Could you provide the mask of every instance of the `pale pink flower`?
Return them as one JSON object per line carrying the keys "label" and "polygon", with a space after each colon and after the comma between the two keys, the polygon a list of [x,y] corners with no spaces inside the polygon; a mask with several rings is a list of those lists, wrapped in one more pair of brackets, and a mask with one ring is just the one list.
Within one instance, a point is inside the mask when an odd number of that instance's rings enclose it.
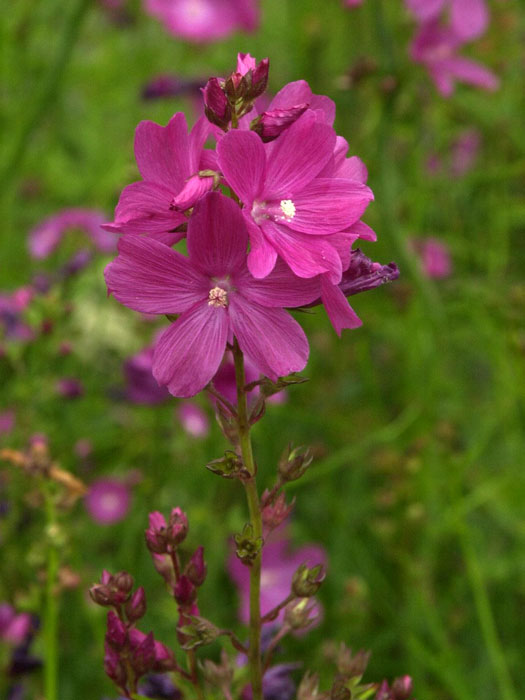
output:
{"label": "pale pink flower", "polygon": [[191,437],[200,438],[205,438],[209,433],[209,422],[208,417],[204,411],[196,404],[191,402],[184,402],[177,407],[177,416],[180,423],[183,428]]}
{"label": "pale pink flower", "polygon": [[88,236],[96,248],[103,252],[109,252],[114,250],[116,246],[116,240],[100,227],[107,218],[103,213],[95,210],[76,208],[65,209],[46,219],[29,233],[28,245],[31,256],[38,259],[44,259],[53,253],[66,233],[71,230],[80,230]]}
{"label": "pale pink flower", "polygon": [[31,617],[28,613],[21,613],[17,614],[12,606],[7,603],[0,603],[0,640],[1,640],[13,645],[17,645],[22,643],[30,632],[32,626]]}
{"label": "pale pink flower", "polygon": [[15,423],[15,414],[13,410],[8,410],[0,412],[0,435],[9,433],[13,430]]}
{"label": "pale pink flower", "polygon": [[414,14],[419,21],[424,23],[438,19],[442,12],[446,11],[450,13],[451,26],[455,34],[462,40],[469,40],[477,38],[485,32],[489,19],[488,9],[485,0],[405,0],[406,5]]}
{"label": "pale pink flower", "polygon": [[116,523],[122,520],[126,515],[129,509],[131,502],[131,496],[130,491],[127,485],[121,481],[114,478],[101,478],[92,483],[84,500],[86,509],[93,520],[102,525],[108,525]]}
{"label": "pale pink flower", "polygon": [[440,279],[450,276],[452,269],[452,263],[449,249],[447,245],[438,239],[430,237],[426,239],[417,239],[413,241],[413,245],[420,258],[424,274],[429,278]]}
{"label": "pale pink flower", "polygon": [[471,170],[475,162],[479,152],[481,140],[480,132],[475,128],[470,128],[464,130],[452,144],[451,157],[451,172],[454,177],[461,177]]}

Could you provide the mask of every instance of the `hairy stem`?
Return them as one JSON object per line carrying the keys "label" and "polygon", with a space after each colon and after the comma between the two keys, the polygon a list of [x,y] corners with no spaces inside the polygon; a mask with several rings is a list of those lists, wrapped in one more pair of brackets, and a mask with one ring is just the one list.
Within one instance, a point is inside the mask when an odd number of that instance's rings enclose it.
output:
{"label": "hairy stem", "polygon": [[[245,384],[244,356],[235,338],[233,350],[237,390],[237,415],[239,442],[244,465],[251,477],[244,482],[254,539],[262,538],[262,520],[259,499],[255,480],[256,470],[251,441]],[[261,626],[260,603],[261,551],[250,566],[250,612],[249,635],[249,665],[253,700],[262,700]]]}

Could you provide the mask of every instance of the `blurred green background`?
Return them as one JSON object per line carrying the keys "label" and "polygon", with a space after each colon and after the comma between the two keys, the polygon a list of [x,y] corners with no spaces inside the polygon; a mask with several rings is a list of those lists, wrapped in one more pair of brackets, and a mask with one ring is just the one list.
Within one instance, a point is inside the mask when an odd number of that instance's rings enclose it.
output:
{"label": "blurred green background", "polygon": [[[291,529],[294,546],[317,541],[328,551],[329,573],[320,594],[326,618],[309,636],[285,642],[282,658],[322,672],[324,640],[333,639],[373,650],[367,680],[411,674],[418,700],[517,700],[525,695],[524,657],[525,569],[524,370],[525,158],[525,11],[517,0],[491,3],[491,28],[470,50],[501,77],[501,88],[494,95],[461,85],[448,101],[438,95],[423,68],[410,62],[408,47],[415,25],[399,0],[365,0],[362,8],[346,12],[337,0],[263,0],[259,32],[196,48],[170,35],[135,2],[125,6],[128,22],[117,22],[98,2],[15,1],[3,12],[2,213],[0,271],[2,292],[29,283],[35,270],[53,270],[70,256],[80,241],[71,234],[50,261],[32,263],[27,252],[27,234],[42,219],[65,207],[82,206],[112,211],[122,187],[137,178],[132,146],[135,125],[143,118],[165,124],[175,111],[193,109],[185,98],[143,101],[140,91],[159,72],[197,79],[231,72],[238,50],[271,59],[270,91],[291,80],[306,78],[315,92],[330,95],[337,103],[336,127],[367,165],[375,199],[364,219],[378,232],[378,243],[360,246],[375,260],[399,263],[400,281],[351,299],[364,325],[337,338],[323,312],[298,317],[310,337],[309,383],[290,389],[287,403],[271,407],[253,432],[262,485],[270,483],[277,459],[288,442],[312,445],[317,458],[307,475],[288,489],[298,499]],[[105,614],[88,601],[86,590],[103,569],[131,571],[148,595],[147,623],[165,643],[174,643],[175,609],[151,563],[142,539],[148,512],[179,505],[188,511],[191,529],[188,547],[205,544],[209,574],[201,595],[201,611],[220,625],[233,624],[238,597],[225,571],[229,535],[241,528],[246,516],[241,489],[206,472],[205,463],[221,454],[226,444],[215,422],[206,440],[189,439],[174,417],[176,400],[154,407],[132,405],[122,399],[122,362],[149,342],[153,328],[106,296],[102,271],[109,258],[100,255],[83,273],[35,300],[26,313],[34,328],[52,320],[53,328],[29,345],[12,343],[0,358],[1,407],[16,409],[15,431],[0,437],[2,447],[23,448],[34,432],[48,435],[53,457],[88,483],[96,477],[141,472],[127,519],[110,527],[92,523],[81,503],[61,517],[61,560],[80,576],[78,585],[60,596],[60,699],[116,697],[102,667]],[[2,468],[4,493],[11,507],[1,522],[0,598],[24,610],[41,612],[46,531],[42,511],[28,503],[29,479],[10,467]],[[428,236],[437,237],[450,248],[454,270],[446,280],[425,278],[408,240]],[[465,128],[478,128],[482,142],[474,167],[459,178],[447,167],[451,146]],[[54,389],[57,376],[81,377],[86,393],[76,400],[59,400]],[[88,438],[94,447],[88,466],[74,453],[75,442]],[[29,698],[41,697],[39,671],[29,682]],[[446,165],[430,175],[427,160],[436,153]],[[45,654],[43,639],[37,635],[33,651]],[[58,348],[68,340],[74,351],[65,357]]]}

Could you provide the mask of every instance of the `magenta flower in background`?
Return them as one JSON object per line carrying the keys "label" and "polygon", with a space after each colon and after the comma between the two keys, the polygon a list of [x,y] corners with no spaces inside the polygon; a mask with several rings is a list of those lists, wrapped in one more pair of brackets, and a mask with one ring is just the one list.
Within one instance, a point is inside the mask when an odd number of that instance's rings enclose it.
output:
{"label": "magenta flower in background", "polygon": [[450,13],[451,26],[456,36],[463,40],[475,39],[483,34],[488,26],[489,16],[488,10],[485,0],[405,0],[406,5],[414,14],[419,21],[424,23],[438,19],[441,13],[446,10]]}
{"label": "magenta flower in background", "polygon": [[204,411],[196,404],[189,402],[183,402],[177,409],[177,416],[180,423],[184,430],[191,436],[197,438],[205,438],[209,433],[209,422],[208,417]]}
{"label": "magenta flower in background", "polygon": [[188,258],[153,239],[136,236],[122,236],[119,242],[119,257],[106,268],[105,274],[108,290],[124,305],[141,312],[163,314],[182,314],[162,335],[156,346],[153,361],[153,373],[159,384],[167,386],[172,395],[183,397],[193,396],[206,386],[216,373],[222,360],[228,339],[235,335],[242,350],[259,371],[273,380],[304,368],[308,357],[308,342],[300,326],[282,307],[300,307],[316,297],[316,282],[294,277],[284,264],[278,264],[272,275],[263,281],[252,278],[246,266],[247,233],[241,211],[234,201],[218,193],[209,193],[196,205],[188,226],[187,242],[189,254]]}
{"label": "magenta flower in background", "polygon": [[124,519],[129,509],[131,502],[131,496],[130,491],[127,485],[121,481],[113,478],[101,478],[92,483],[85,498],[85,507],[92,519],[96,522],[102,525],[108,525],[116,523]]}
{"label": "magenta flower in background", "polygon": [[151,121],[142,121],[136,129],[134,146],[137,165],[143,180],[127,186],[122,192],[115,211],[115,220],[110,224],[103,225],[106,230],[119,233],[147,234],[158,238],[169,245],[183,238],[184,234],[174,231],[187,220],[183,212],[194,205],[197,200],[213,187],[213,177],[198,177],[198,170],[214,165],[214,153],[203,148],[211,126],[204,117],[199,119],[189,134],[184,113],[176,113],[165,128]]}
{"label": "magenta flower in background", "polygon": [[413,60],[425,65],[435,83],[438,92],[447,98],[454,92],[456,80],[462,82],[491,91],[496,90],[499,86],[499,79],[495,74],[480,64],[467,58],[460,56],[457,52],[463,46],[463,41],[451,28],[442,26],[436,21],[431,21],[421,26],[412,44],[411,51]]}
{"label": "magenta flower in background", "polygon": [[460,177],[466,174],[473,167],[479,152],[481,140],[481,135],[478,129],[474,128],[470,128],[464,130],[455,141],[452,146],[451,159],[451,172],[453,176]]}
{"label": "magenta flower in background", "polygon": [[4,293],[0,293],[0,331],[7,339],[18,340],[24,342],[28,342],[34,339],[35,333],[33,329],[28,324],[23,321],[22,316],[23,311],[27,308],[33,297],[34,293],[32,287],[20,287],[12,292]]}
{"label": "magenta flower in background", "polygon": [[[226,352],[222,362],[217,372],[212,381],[215,388],[233,405],[237,405],[237,391],[234,360],[230,352]],[[244,364],[246,384],[248,384],[259,379],[261,375],[255,366],[250,361],[246,359]],[[269,397],[266,402],[277,404],[285,403],[287,399],[287,394],[285,389]],[[259,395],[259,388],[255,387],[247,396],[249,405],[253,403]],[[213,396],[209,396],[210,401],[215,405],[215,400]]]}
{"label": "magenta flower in background", "polygon": [[84,395],[84,388],[82,383],[78,379],[71,377],[64,377],[57,380],[56,385],[56,390],[59,395],[65,398],[71,399],[78,398]]}
{"label": "magenta flower in background", "polygon": [[87,234],[97,249],[103,252],[109,252],[114,250],[116,245],[115,239],[100,227],[106,221],[106,217],[101,211],[77,208],[70,208],[62,211],[46,219],[29,233],[28,245],[31,256],[37,259],[43,259],[51,255],[58,246],[66,232],[75,228]]}
{"label": "magenta flower in background", "polygon": [[274,142],[265,145],[254,132],[234,130],[224,135],[217,144],[219,168],[244,205],[243,214],[249,232],[251,248],[248,257],[248,268],[256,278],[264,278],[272,271],[279,255],[285,261],[297,276],[307,278],[329,272],[333,282],[338,282],[342,272],[342,263],[337,249],[330,241],[330,235],[341,231],[358,221],[373,197],[371,190],[358,181],[336,177],[317,177],[333,157],[337,136],[329,125],[318,120],[316,112],[308,110]]}
{"label": "magenta flower in background", "polygon": [[169,398],[169,393],[164,387],[160,387],[152,375],[153,363],[154,345],[147,347],[127,360],[124,365],[124,371],[127,382],[126,395],[130,401],[137,404],[154,405],[162,402]]}
{"label": "magenta flower in background", "polygon": [[145,10],[159,19],[170,33],[196,43],[205,43],[222,39],[236,31],[241,30],[251,32],[257,28],[259,17],[258,0],[145,0]]}
{"label": "magenta flower in background", "polygon": [[448,246],[438,239],[430,237],[426,239],[417,239],[413,241],[413,246],[420,258],[424,274],[429,278],[440,279],[450,276],[452,269],[452,262]]}
{"label": "magenta flower in background", "polygon": [[27,613],[21,613],[17,614],[12,606],[7,603],[0,603],[0,640],[13,645],[21,644],[25,639],[30,631],[32,626],[31,616]]}
{"label": "magenta flower in background", "polygon": [[[286,524],[273,531],[266,541],[262,553],[261,594],[261,615],[263,616],[283,601],[290,594],[293,575],[301,564],[312,566],[319,564],[326,565],[326,553],[323,548],[317,545],[307,545],[291,552],[290,542],[287,533]],[[228,572],[240,592],[241,603],[239,612],[240,618],[243,622],[249,622],[249,589],[250,571],[239,559],[233,551],[228,561]],[[283,618],[285,612],[281,611],[278,620]]]}
{"label": "magenta flower in background", "polygon": [[8,410],[0,412],[0,435],[9,433],[13,430],[15,423],[15,414],[13,410]]}

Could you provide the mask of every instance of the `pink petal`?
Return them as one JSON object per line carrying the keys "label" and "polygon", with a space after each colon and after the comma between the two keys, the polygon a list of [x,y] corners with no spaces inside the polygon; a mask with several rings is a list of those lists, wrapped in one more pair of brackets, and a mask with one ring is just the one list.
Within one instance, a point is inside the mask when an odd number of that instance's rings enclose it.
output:
{"label": "pink petal", "polygon": [[165,128],[151,121],[141,121],[137,127],[135,135],[135,155],[138,167],[143,179],[169,188],[175,194],[182,186],[184,179],[190,175],[189,143],[186,119],[183,113],[176,113]]}
{"label": "pink petal", "polygon": [[318,297],[318,285],[315,278],[303,279],[294,275],[289,268],[282,260],[278,260],[272,272],[262,280],[255,279],[246,271],[237,283],[240,292],[245,299],[266,307],[298,307],[309,303]]}
{"label": "pink petal", "polygon": [[360,239],[374,242],[377,241],[377,235],[372,228],[362,221],[358,221],[351,226],[348,230],[348,232],[356,235]]}
{"label": "pink petal", "polygon": [[211,124],[204,115],[197,120],[190,133],[189,138],[189,172],[193,174],[199,170],[204,145],[211,132]]}
{"label": "pink petal", "polygon": [[344,230],[360,218],[373,198],[373,192],[366,186],[357,181],[335,178],[317,178],[298,193],[293,195],[293,201],[296,211],[292,219],[286,222],[287,226],[296,231],[309,234],[328,234]]}
{"label": "pink petal", "polygon": [[272,271],[276,263],[277,257],[277,252],[271,243],[265,237],[261,229],[253,220],[250,214],[243,210],[246,225],[249,233],[250,243],[250,249],[247,261],[248,269],[254,277],[259,279],[264,278]]}
{"label": "pink petal", "polygon": [[455,85],[451,74],[441,66],[441,62],[435,66],[429,66],[429,72],[435,83],[437,89],[440,94],[445,97],[449,97],[453,94]]}
{"label": "pink petal", "polygon": [[362,322],[352,309],[347,299],[341,290],[337,285],[332,284],[326,275],[321,275],[321,298],[331,322],[337,334],[340,336],[343,328],[355,328],[361,326]]}
{"label": "pink petal", "polygon": [[314,110],[322,114],[322,121],[331,126],[332,126],[335,120],[336,108],[334,101],[325,95],[313,95],[310,104],[310,109]]}
{"label": "pink petal", "polygon": [[181,313],[192,307],[196,302],[208,298],[209,281],[193,269],[187,258],[170,248],[150,238],[135,236],[122,236],[118,244],[119,256],[105,268],[105,279],[109,290],[119,302],[132,309],[147,313]]}
{"label": "pink petal", "polygon": [[205,301],[182,314],[161,336],[155,349],[153,361],[153,374],[160,385],[166,385],[171,394],[178,397],[192,397],[206,386],[218,370],[225,350],[228,331],[228,314],[225,308],[211,306]]}
{"label": "pink petal", "polygon": [[275,141],[271,145],[271,156],[268,161],[264,191],[276,198],[289,196],[293,192],[304,188],[322,169],[332,156],[335,144],[336,136],[332,128],[325,124],[317,122],[315,115],[311,110],[307,111]]}
{"label": "pink petal", "polygon": [[245,265],[248,236],[244,219],[240,207],[232,200],[217,192],[212,192],[204,196],[197,204],[188,224],[188,231],[187,236],[189,257],[193,265],[206,274],[211,275],[221,275],[229,273]]}
{"label": "pink petal", "polygon": [[335,284],[340,280],[342,272],[342,266],[340,258],[336,250],[329,242],[329,237],[313,236],[294,231],[268,220],[264,222],[263,229],[268,240],[297,276],[308,278],[329,271],[332,275]]}
{"label": "pink petal", "polygon": [[455,57],[442,62],[445,69],[449,71],[452,76],[464,82],[492,91],[498,88],[500,83],[498,77],[492,72],[481,65],[469,59],[461,57]]}
{"label": "pink petal", "polygon": [[421,22],[426,22],[437,17],[445,4],[445,0],[404,0],[407,6],[416,16]]}
{"label": "pink petal", "polygon": [[335,174],[338,177],[351,179],[366,184],[368,177],[368,171],[362,160],[356,156],[345,159],[340,165]]}
{"label": "pink petal", "polygon": [[242,350],[258,369],[262,373],[274,381],[279,377],[294,372],[301,371],[307,363],[309,350],[307,339],[300,325],[283,309],[268,309],[249,302],[239,294],[232,296],[229,310],[232,328]]}
{"label": "pink petal", "polygon": [[279,109],[287,109],[303,103],[305,103],[309,105],[312,99],[312,92],[307,82],[303,80],[299,80],[287,84],[280,90],[272,100],[268,109],[270,110]]}
{"label": "pink petal", "polygon": [[257,195],[261,192],[266,168],[266,157],[263,143],[258,135],[251,131],[232,130],[223,136],[217,144],[218,164],[229,185],[244,203],[251,204]]}
{"label": "pink petal", "polygon": [[158,233],[172,231],[187,220],[182,213],[170,209],[170,204],[174,193],[161,185],[148,182],[136,182],[125,187],[120,196],[115,212],[115,222],[104,226],[105,230],[123,233]]}
{"label": "pink petal", "polygon": [[460,38],[465,40],[474,39],[482,35],[487,28],[489,19],[488,15],[488,11],[485,0],[452,0],[451,15],[451,21],[453,29]]}

